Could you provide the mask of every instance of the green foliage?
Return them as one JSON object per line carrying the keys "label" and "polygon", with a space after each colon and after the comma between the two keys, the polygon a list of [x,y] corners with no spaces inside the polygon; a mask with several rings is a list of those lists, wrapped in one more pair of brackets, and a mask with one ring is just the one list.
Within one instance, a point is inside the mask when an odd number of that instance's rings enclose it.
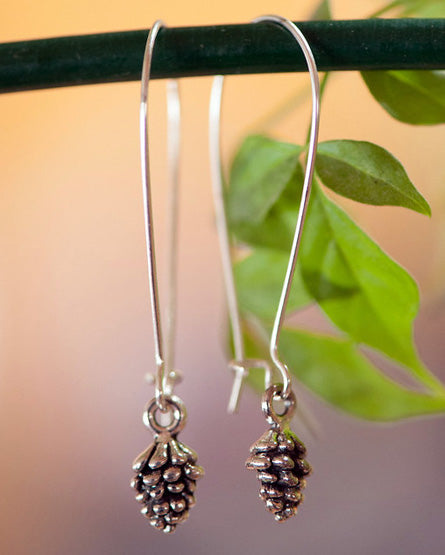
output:
{"label": "green foliage", "polygon": [[356,201],[374,205],[392,205],[405,207],[427,215],[431,213],[428,204],[411,182],[400,162],[384,149],[374,144],[367,142],[342,140],[324,142],[319,145],[316,163],[317,172],[324,185],[328,187],[337,193]]}
{"label": "green foliage", "polygon": [[329,0],[321,0],[319,4],[312,13],[309,18],[311,20],[331,20],[332,18],[330,4]]}
{"label": "green foliage", "polygon": [[301,250],[301,270],[307,289],[336,326],[348,334],[353,341],[371,346],[411,369],[423,383],[429,384],[429,375],[419,360],[413,342],[413,321],[417,313],[419,300],[417,287],[413,279],[372,241],[343,211],[317,190],[313,196]]}
{"label": "green foliage", "polygon": [[[409,274],[380,249],[342,210],[326,197],[319,185],[315,183],[305,225],[296,275],[288,307],[289,312],[299,309],[310,303],[316,303],[343,335],[344,339],[309,334],[300,330],[286,330],[280,342],[280,351],[293,372],[313,391],[332,404],[359,417],[377,420],[396,419],[445,410],[445,389],[419,360],[413,341],[413,322],[418,310],[419,297],[416,284]],[[247,320],[253,318],[269,331],[276,309],[283,281],[296,220],[303,173],[298,157],[303,148],[258,136],[247,138],[237,153],[233,165],[227,199],[229,224],[235,238],[254,249],[250,255],[234,267],[241,312]],[[417,191],[398,162],[387,152],[376,145],[352,141],[331,141],[320,145],[320,160],[315,167],[325,183],[344,196],[373,204],[380,204],[379,199],[372,187],[377,187],[383,203],[407,207],[429,215],[429,206]],[[410,391],[385,377],[359,350],[360,345],[367,345],[396,361],[415,379],[424,393]],[[278,194],[272,194],[268,181],[267,193],[259,191],[258,172],[260,167],[264,174],[278,176]],[[247,207],[233,208],[238,199],[242,199],[245,191],[259,198],[250,200],[261,210],[261,218]],[[265,348],[254,337],[253,349]],[[242,210],[244,220],[240,226],[239,214]],[[274,242],[267,240],[268,234],[275,236]],[[334,177],[340,166],[340,177]]]}
{"label": "green foliage", "polygon": [[445,123],[445,73],[437,71],[368,71],[361,74],[370,92],[386,111],[397,120],[407,123],[421,125],[429,125]]}
{"label": "green foliage", "polygon": [[398,16],[405,17],[412,16],[426,18],[432,18],[445,17],[445,4],[443,0],[399,0],[394,3],[398,10]]}
{"label": "green foliage", "polygon": [[[283,329],[280,344],[280,350],[294,376],[321,399],[352,416],[373,421],[393,421],[416,416],[441,413],[445,411],[445,397],[437,394],[423,393],[409,390],[387,377],[360,352],[351,340],[312,333],[298,329]],[[245,336],[246,353],[250,357],[267,357],[267,346],[247,330]],[[249,380],[260,391],[264,386],[258,373]]]}
{"label": "green foliage", "polygon": [[[242,312],[254,314],[259,317],[265,322],[269,323],[273,321],[276,311],[276,307],[279,301],[282,285],[288,262],[288,254],[278,250],[256,249],[246,258],[235,265],[235,278],[238,295],[238,301]],[[294,311],[300,309],[312,302],[312,298],[307,292],[300,273],[296,271],[288,303],[288,311]]]}
{"label": "green foliage", "polygon": [[[445,412],[445,388],[421,362],[414,343],[413,328],[419,305],[419,295],[416,283],[407,272],[392,259],[338,206],[324,194],[321,184],[338,194],[361,203],[404,207],[425,215],[432,214],[429,205],[412,183],[400,162],[380,146],[364,141],[337,140],[319,143],[312,195],[308,210],[293,284],[287,306],[287,315],[315,303],[333,325],[334,335],[321,335],[290,327],[282,330],[279,347],[280,353],[294,375],[320,398],[353,416],[375,421],[390,421]],[[251,253],[235,264],[235,278],[244,331],[246,356],[266,359],[271,330],[281,292],[297,217],[303,179],[303,170],[300,160],[305,148],[258,135],[246,138],[235,156],[226,195],[227,217],[233,240],[248,247]],[[386,111],[397,120],[412,124],[431,125],[445,122],[445,73],[436,71],[387,71],[383,72],[363,72],[362,76],[370,92]],[[389,13],[404,16],[445,17],[445,2],[441,0],[397,0],[384,5],[374,16]],[[394,361],[416,387],[410,389],[387,377],[362,351],[363,345]],[[332,19],[330,0],[321,0],[311,15],[310,19]],[[253,374],[249,381],[262,388],[259,374]],[[322,95],[326,84],[326,73],[321,90]]]}
{"label": "green foliage", "polygon": [[227,203],[227,211],[231,229],[245,243],[263,247],[276,248],[288,251],[290,247],[289,239],[295,226],[295,204],[287,201],[296,198],[301,190],[302,169],[298,159],[303,149],[298,146],[280,142],[261,136],[251,136],[246,139],[237,154],[232,165]]}

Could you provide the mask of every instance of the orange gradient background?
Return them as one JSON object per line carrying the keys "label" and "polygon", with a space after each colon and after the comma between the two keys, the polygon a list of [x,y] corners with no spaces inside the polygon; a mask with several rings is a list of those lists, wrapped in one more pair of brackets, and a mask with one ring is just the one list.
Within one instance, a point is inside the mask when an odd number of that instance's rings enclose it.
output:
{"label": "orange gradient background", "polygon": [[[304,391],[300,393],[322,429],[316,440],[302,427],[314,468],[303,509],[295,520],[278,526],[257,499],[257,481],[242,468],[249,446],[265,428],[257,396],[246,390],[239,416],[224,413],[230,385],[223,346],[225,315],[221,273],[212,209],[207,146],[207,107],[211,78],[182,79],[182,117],[181,202],[177,363],[186,377],[177,390],[188,406],[189,422],[181,438],[197,450],[206,469],[189,522],[169,538],[157,533],[141,518],[129,486],[131,461],[152,439],[141,423],[142,408],[153,392],[143,376],[154,367],[151,321],[148,299],[140,175],[138,118],[139,83],[122,83],[0,95],[0,436],[1,442],[0,553],[7,555],[88,555],[294,553],[304,555],[443,554],[445,497],[443,419],[424,419],[394,426],[376,426],[344,417]],[[443,127],[413,127],[395,122],[373,101],[357,73],[333,75],[322,108],[321,139],[347,138],[373,141],[388,149],[404,163],[410,177],[432,205],[432,219],[398,208],[367,207],[343,200],[338,200],[382,246],[417,278],[422,294],[422,309],[415,330],[421,356],[436,374],[445,380],[443,331],[445,320],[443,289],[445,222]],[[246,22],[260,14],[275,12],[295,20],[306,18],[314,6],[314,1],[141,2],[3,0],[0,9],[0,35],[2,42],[54,36],[147,28],[159,17],[172,26]],[[224,100],[223,147],[226,167],[242,135],[261,128],[262,116],[307,83],[307,74],[228,77]],[[151,157],[161,274],[165,217],[165,84],[157,80],[151,88]],[[303,141],[309,117],[309,105],[303,105],[269,131],[284,140]],[[373,0],[332,2],[337,19],[364,17],[382,5]],[[317,325],[317,315],[308,315],[308,325]]]}

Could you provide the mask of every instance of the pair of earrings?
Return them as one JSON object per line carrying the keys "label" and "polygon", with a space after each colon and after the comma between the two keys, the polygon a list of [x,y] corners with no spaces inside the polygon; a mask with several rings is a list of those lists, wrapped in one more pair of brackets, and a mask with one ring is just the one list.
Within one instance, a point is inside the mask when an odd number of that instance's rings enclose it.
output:
{"label": "pair of earrings", "polygon": [[[296,405],[288,367],[279,359],[278,344],[295,268],[302,230],[311,189],[319,127],[319,83],[317,69],[312,52],[304,36],[295,24],[280,16],[264,16],[256,19],[252,23],[272,22],[279,25],[291,34],[303,51],[310,74],[312,90],[312,116],[305,175],[297,222],[286,274],[270,340],[270,361],[245,358],[241,323],[230,256],[230,245],[225,210],[220,158],[220,123],[223,76],[216,76],[212,87],[209,116],[210,130],[210,156],[217,229],[219,238],[228,308],[232,332],[235,358],[228,366],[236,373],[229,403],[229,412],[236,412],[243,381],[251,369],[260,368],[265,371],[265,390],[262,400],[262,410],[270,427],[251,448],[246,467],[255,470],[261,483],[260,496],[277,521],[283,521],[294,515],[303,498],[305,479],[312,469],[305,459],[305,447],[288,427]],[[174,337],[175,294],[176,200],[178,178],[179,130],[180,109],[177,82],[169,81],[167,91],[168,104],[170,181],[171,186],[169,284],[169,300],[167,308],[167,342],[163,342],[157,278],[150,182],[148,134],[148,90],[152,58],[156,37],[164,23],[157,21],[152,27],[147,40],[143,62],[140,113],[142,173],[148,268],[156,359],[155,396],[146,406],[143,416],[144,423],[154,434],[154,442],[136,458],[133,464],[135,475],[131,484],[136,491],[136,498],[143,506],[141,510],[152,526],[167,533],[173,532],[178,524],[186,520],[195,502],[194,494],[197,480],[203,476],[204,470],[197,463],[197,453],[176,439],[186,422],[186,412],[183,402],[173,394],[174,383],[178,378],[178,372],[174,371],[173,341]],[[281,376],[281,383],[272,383],[273,366]],[[283,409],[279,413],[273,404],[280,399],[283,403]]]}

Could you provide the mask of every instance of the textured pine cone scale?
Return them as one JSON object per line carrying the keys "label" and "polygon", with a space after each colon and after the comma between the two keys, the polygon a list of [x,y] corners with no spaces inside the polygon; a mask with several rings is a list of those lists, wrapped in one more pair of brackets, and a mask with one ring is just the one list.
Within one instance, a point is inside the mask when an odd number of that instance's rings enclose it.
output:
{"label": "textured pine cone scale", "polygon": [[131,486],[136,490],[136,500],[143,505],[141,513],[146,516],[153,527],[166,533],[170,533],[174,531],[177,525],[187,520],[190,510],[195,504],[194,492],[196,485],[196,481],[204,475],[204,469],[197,464],[197,454],[191,449],[177,440],[175,436],[166,432],[157,435],[154,442],[136,458],[133,464],[133,470],[137,473],[131,482]]}
{"label": "textured pine cone scale", "polygon": [[286,520],[297,513],[298,508],[304,497],[302,491],[306,485],[305,477],[311,473],[311,467],[305,459],[306,449],[303,443],[289,429],[281,430],[272,428],[263,434],[260,439],[253,444],[250,449],[251,454],[246,463],[247,468],[257,471],[257,478],[261,481],[260,497],[265,503],[268,510],[274,514],[275,520],[280,522]]}

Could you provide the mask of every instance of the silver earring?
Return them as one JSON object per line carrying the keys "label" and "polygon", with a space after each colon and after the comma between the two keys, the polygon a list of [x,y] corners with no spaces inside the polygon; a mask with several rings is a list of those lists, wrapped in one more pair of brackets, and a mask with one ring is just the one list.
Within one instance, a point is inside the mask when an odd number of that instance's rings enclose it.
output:
{"label": "silver earring", "polygon": [[179,152],[179,131],[180,109],[177,81],[169,81],[167,89],[168,111],[169,159],[172,196],[171,209],[169,275],[169,296],[166,341],[163,341],[156,263],[150,181],[148,131],[148,92],[153,51],[157,34],[165,25],[160,21],[156,21],[151,29],[147,40],[142,71],[140,117],[142,176],[148,270],[154,337],[156,366],[155,385],[155,396],[147,405],[143,414],[143,423],[154,433],[154,442],[133,461],[134,477],[131,484],[136,491],[136,498],[143,506],[140,512],[146,516],[153,527],[167,533],[173,532],[178,524],[185,521],[195,503],[194,493],[197,480],[203,476],[204,472],[201,466],[197,465],[197,453],[176,439],[178,434],[186,424],[186,411],[182,400],[173,394],[174,383],[179,375],[173,369],[174,360],[175,268],[176,236],[176,211],[177,171]]}
{"label": "silver earring", "polygon": [[[215,76],[210,100],[209,125],[210,156],[217,228],[220,245],[226,293],[234,346],[235,360],[229,363],[229,367],[236,372],[228,409],[230,413],[236,411],[244,378],[254,368],[264,368],[266,377],[265,391],[262,398],[262,410],[270,427],[252,446],[246,464],[248,469],[256,470],[261,484],[260,496],[277,521],[283,521],[296,514],[299,505],[303,499],[302,491],[306,484],[305,478],[312,470],[305,458],[306,450],[302,442],[289,430],[289,423],[295,410],[296,399],[292,389],[290,373],[285,363],[280,360],[278,349],[279,338],[285,316],[285,311],[295,269],[300,240],[311,189],[318,138],[319,120],[319,82],[316,64],[311,50],[304,36],[297,26],[287,19],[277,16],[265,16],[254,19],[253,23],[271,22],[280,26],[291,34],[303,51],[310,75],[312,90],[312,120],[303,188],[290,256],[271,336],[269,349],[271,362],[259,360],[245,359],[241,320],[238,307],[230,254],[230,244],[225,211],[220,158],[220,122],[223,76]],[[281,376],[281,382],[270,384],[273,367]],[[273,406],[278,399],[284,403],[284,410],[279,414]]]}

